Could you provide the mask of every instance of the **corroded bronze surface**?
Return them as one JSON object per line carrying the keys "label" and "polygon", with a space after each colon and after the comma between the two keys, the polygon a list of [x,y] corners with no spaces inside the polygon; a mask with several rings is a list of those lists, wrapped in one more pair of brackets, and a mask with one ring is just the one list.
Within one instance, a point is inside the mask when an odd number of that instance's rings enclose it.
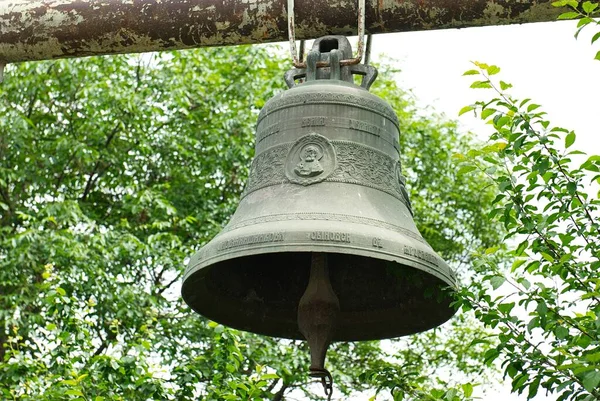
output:
{"label": "corroded bronze surface", "polygon": [[[315,349],[325,349],[329,340],[363,340],[395,337],[428,329],[443,323],[453,314],[447,289],[455,284],[454,274],[421,236],[414,223],[399,159],[398,120],[388,104],[352,81],[353,66],[312,71],[318,59],[339,60],[342,56],[335,48],[324,54],[314,50],[309,54],[307,71],[295,71],[294,76],[305,76],[308,81],[294,86],[267,102],[259,117],[255,158],[251,166],[249,179],[238,209],[222,232],[192,257],[185,275],[182,292],[185,300],[194,310],[218,322],[241,329],[273,336],[303,339],[301,332],[312,330],[308,320],[334,316],[337,323],[321,333],[314,332]],[[318,281],[327,291],[316,291],[317,298],[308,295],[300,302],[309,282],[312,261],[314,277],[317,265],[327,269],[329,281]],[[330,287],[339,302],[339,314],[333,296],[327,296]],[[332,310],[313,309],[316,304],[323,304]],[[366,65],[365,76],[375,76]],[[315,351],[319,362],[324,353]],[[315,263],[316,254],[325,255]]]}
{"label": "corroded bronze surface", "polygon": [[[286,0],[59,0],[2,0],[0,4],[0,61],[11,62],[107,54],[141,52],[223,45],[234,45],[287,40]],[[551,7],[551,1],[491,0],[404,0],[367,0],[366,5],[366,30],[371,33],[377,33],[545,21],[554,20],[563,10]],[[329,34],[356,35],[357,4],[353,1],[331,0],[297,0],[295,7],[295,31],[297,39],[314,38]]]}

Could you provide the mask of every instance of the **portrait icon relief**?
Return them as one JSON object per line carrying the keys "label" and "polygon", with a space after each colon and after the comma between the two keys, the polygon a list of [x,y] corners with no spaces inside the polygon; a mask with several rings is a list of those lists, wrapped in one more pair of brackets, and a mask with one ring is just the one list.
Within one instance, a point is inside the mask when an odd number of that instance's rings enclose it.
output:
{"label": "portrait icon relief", "polygon": [[320,174],[324,171],[319,161],[323,158],[323,152],[321,148],[313,144],[305,145],[300,152],[300,160],[296,166],[294,170],[299,176],[306,177],[312,177],[316,176]]}
{"label": "portrait icon relief", "polygon": [[304,185],[308,185],[323,181],[332,173],[336,165],[336,154],[333,146],[326,137],[315,133],[311,133],[298,139],[291,148],[287,157],[286,166],[286,175],[289,180],[294,183]]}

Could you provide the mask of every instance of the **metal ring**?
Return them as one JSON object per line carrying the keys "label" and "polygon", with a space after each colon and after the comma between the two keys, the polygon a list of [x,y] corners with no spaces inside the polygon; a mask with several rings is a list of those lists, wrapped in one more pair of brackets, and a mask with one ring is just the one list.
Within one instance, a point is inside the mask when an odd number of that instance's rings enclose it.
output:
{"label": "metal ring", "polygon": [[[358,64],[363,59],[364,46],[365,24],[365,0],[358,0],[358,38],[359,36],[358,45],[358,53],[355,58],[340,60],[340,66],[346,66]],[[296,45],[295,34],[294,9],[294,0],[287,0],[288,26],[288,32],[290,44],[290,51],[292,56],[294,68],[306,68],[306,63],[298,58]],[[330,63],[321,61],[317,63],[317,67],[328,67]]]}

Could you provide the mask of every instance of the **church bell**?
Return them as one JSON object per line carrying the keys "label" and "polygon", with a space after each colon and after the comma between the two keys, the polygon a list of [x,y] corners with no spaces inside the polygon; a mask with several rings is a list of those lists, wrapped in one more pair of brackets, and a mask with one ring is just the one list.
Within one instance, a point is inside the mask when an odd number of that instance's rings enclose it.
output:
{"label": "church bell", "polygon": [[[454,273],[421,236],[415,225],[399,157],[399,122],[391,106],[368,90],[378,74],[374,67],[360,64],[345,65],[339,61],[352,57],[352,48],[344,36],[328,36],[317,40],[308,55],[306,68],[289,70],[285,77],[290,88],[268,101],[260,113],[256,130],[255,157],[237,210],[223,230],[191,258],[184,278],[182,293],[184,300],[193,310],[210,319],[234,328],[270,336],[294,339],[308,339],[313,354],[313,371],[322,366],[328,342],[384,339],[420,332],[442,324],[454,314],[450,289],[456,285]],[[362,79],[360,84],[354,84],[356,74]]]}

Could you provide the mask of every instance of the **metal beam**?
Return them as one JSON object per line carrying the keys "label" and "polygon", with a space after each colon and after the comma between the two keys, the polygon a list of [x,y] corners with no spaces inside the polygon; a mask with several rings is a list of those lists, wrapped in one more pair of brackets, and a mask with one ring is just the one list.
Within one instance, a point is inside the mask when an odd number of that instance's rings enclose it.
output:
{"label": "metal beam", "polygon": [[[0,62],[8,63],[24,61],[95,55],[154,51],[212,46],[270,42],[287,40],[286,0],[0,0]],[[554,20],[562,10],[551,6],[551,1],[493,0],[367,0],[366,27],[369,33],[377,33],[522,23]],[[357,6],[355,0],[295,0],[296,39],[316,38],[328,34],[356,34]]]}

